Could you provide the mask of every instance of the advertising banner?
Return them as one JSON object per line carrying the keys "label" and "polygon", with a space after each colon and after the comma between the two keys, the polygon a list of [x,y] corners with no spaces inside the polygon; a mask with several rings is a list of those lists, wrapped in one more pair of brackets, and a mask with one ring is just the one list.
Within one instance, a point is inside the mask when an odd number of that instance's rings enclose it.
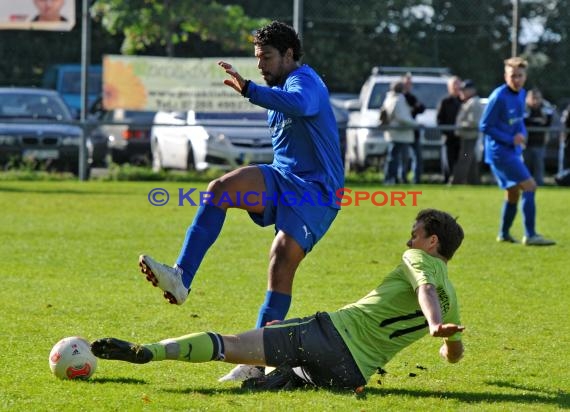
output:
{"label": "advertising banner", "polygon": [[228,57],[224,58],[174,58],[138,56],[106,55],[103,60],[103,105],[106,110],[119,108],[132,110],[167,111],[233,112],[260,111],[259,107],[251,104],[233,89],[222,82],[229,77],[217,63],[222,59],[232,64],[243,77],[264,85],[264,81],[257,68],[257,59],[249,57],[245,58]]}

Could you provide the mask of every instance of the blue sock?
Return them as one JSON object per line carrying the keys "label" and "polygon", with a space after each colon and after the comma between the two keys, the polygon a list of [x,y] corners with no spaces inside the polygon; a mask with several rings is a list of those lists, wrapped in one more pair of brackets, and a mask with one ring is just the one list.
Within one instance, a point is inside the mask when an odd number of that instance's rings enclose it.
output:
{"label": "blue sock", "polygon": [[510,203],[505,199],[501,213],[501,218],[500,235],[506,238],[509,234],[510,229],[515,218],[517,211],[517,204]]}
{"label": "blue sock", "polygon": [[292,296],[274,291],[267,291],[266,294],[265,300],[260,309],[258,319],[256,325],[256,329],[265,326],[267,322],[275,320],[283,320],[285,317],[291,305]]}
{"label": "blue sock", "polygon": [[535,228],[536,208],[535,201],[535,192],[531,191],[527,192],[526,191],[522,193],[522,202],[523,222],[525,229],[525,234],[528,238],[536,235]]}
{"label": "blue sock", "polygon": [[185,240],[176,263],[183,270],[182,280],[185,287],[190,288],[190,285],[209,247],[214,243],[218,236],[225,220],[226,212],[222,209],[209,204],[206,204],[199,207],[192,224],[187,230]]}

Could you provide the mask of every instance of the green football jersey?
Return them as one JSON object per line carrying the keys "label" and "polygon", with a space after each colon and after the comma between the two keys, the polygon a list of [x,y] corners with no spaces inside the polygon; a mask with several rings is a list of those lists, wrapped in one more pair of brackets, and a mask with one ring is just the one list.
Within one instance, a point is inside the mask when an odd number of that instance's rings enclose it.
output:
{"label": "green football jersey", "polygon": [[[330,314],[333,323],[345,342],[364,377],[368,380],[375,372],[378,367],[382,367],[402,349],[429,333],[428,324],[421,310],[415,290],[421,285],[430,283],[435,286],[439,297],[443,323],[451,323],[460,324],[459,308],[454,288],[448,278],[446,263],[441,259],[434,257],[419,249],[409,249],[403,254],[402,261],[382,282],[379,286],[362,299]],[[456,333],[449,340],[461,340],[461,333]]]}

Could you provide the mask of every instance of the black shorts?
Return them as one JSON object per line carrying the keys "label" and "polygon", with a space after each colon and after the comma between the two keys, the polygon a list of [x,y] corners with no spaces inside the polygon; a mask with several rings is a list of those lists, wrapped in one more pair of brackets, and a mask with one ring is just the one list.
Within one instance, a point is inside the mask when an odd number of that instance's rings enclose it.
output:
{"label": "black shorts", "polygon": [[315,385],[323,387],[330,387],[342,389],[355,389],[366,384],[366,382],[346,345],[334,326],[327,313],[318,313],[310,317],[290,319],[277,324],[265,327],[263,337],[266,362],[268,366],[280,367],[286,365],[292,367],[301,367]]}

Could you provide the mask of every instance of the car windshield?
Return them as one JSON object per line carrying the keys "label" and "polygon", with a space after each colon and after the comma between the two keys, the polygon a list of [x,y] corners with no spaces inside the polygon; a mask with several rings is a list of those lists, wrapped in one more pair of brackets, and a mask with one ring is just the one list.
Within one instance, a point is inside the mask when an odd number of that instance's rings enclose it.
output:
{"label": "car windshield", "polygon": [[235,120],[239,119],[246,120],[267,120],[267,113],[264,111],[254,111],[250,112],[199,112],[195,114],[195,120]]}
{"label": "car windshield", "polygon": [[[429,109],[435,109],[440,101],[447,93],[447,86],[443,83],[428,83],[414,82],[412,92],[418,99],[422,103]],[[373,88],[371,97],[369,103],[368,109],[379,109],[383,102],[386,94],[389,89],[389,83],[376,83]]]}
{"label": "car windshield", "polygon": [[188,114],[188,121],[190,124],[199,123],[207,125],[219,125],[234,124],[239,123],[258,126],[262,125],[266,125],[267,119],[267,113],[264,111],[240,112],[194,112],[190,111]]}
{"label": "car windshield", "polygon": [[36,93],[2,93],[0,99],[0,117],[5,118],[36,119],[44,119],[71,120],[71,114],[65,105],[62,100],[58,99],[56,96]]}

